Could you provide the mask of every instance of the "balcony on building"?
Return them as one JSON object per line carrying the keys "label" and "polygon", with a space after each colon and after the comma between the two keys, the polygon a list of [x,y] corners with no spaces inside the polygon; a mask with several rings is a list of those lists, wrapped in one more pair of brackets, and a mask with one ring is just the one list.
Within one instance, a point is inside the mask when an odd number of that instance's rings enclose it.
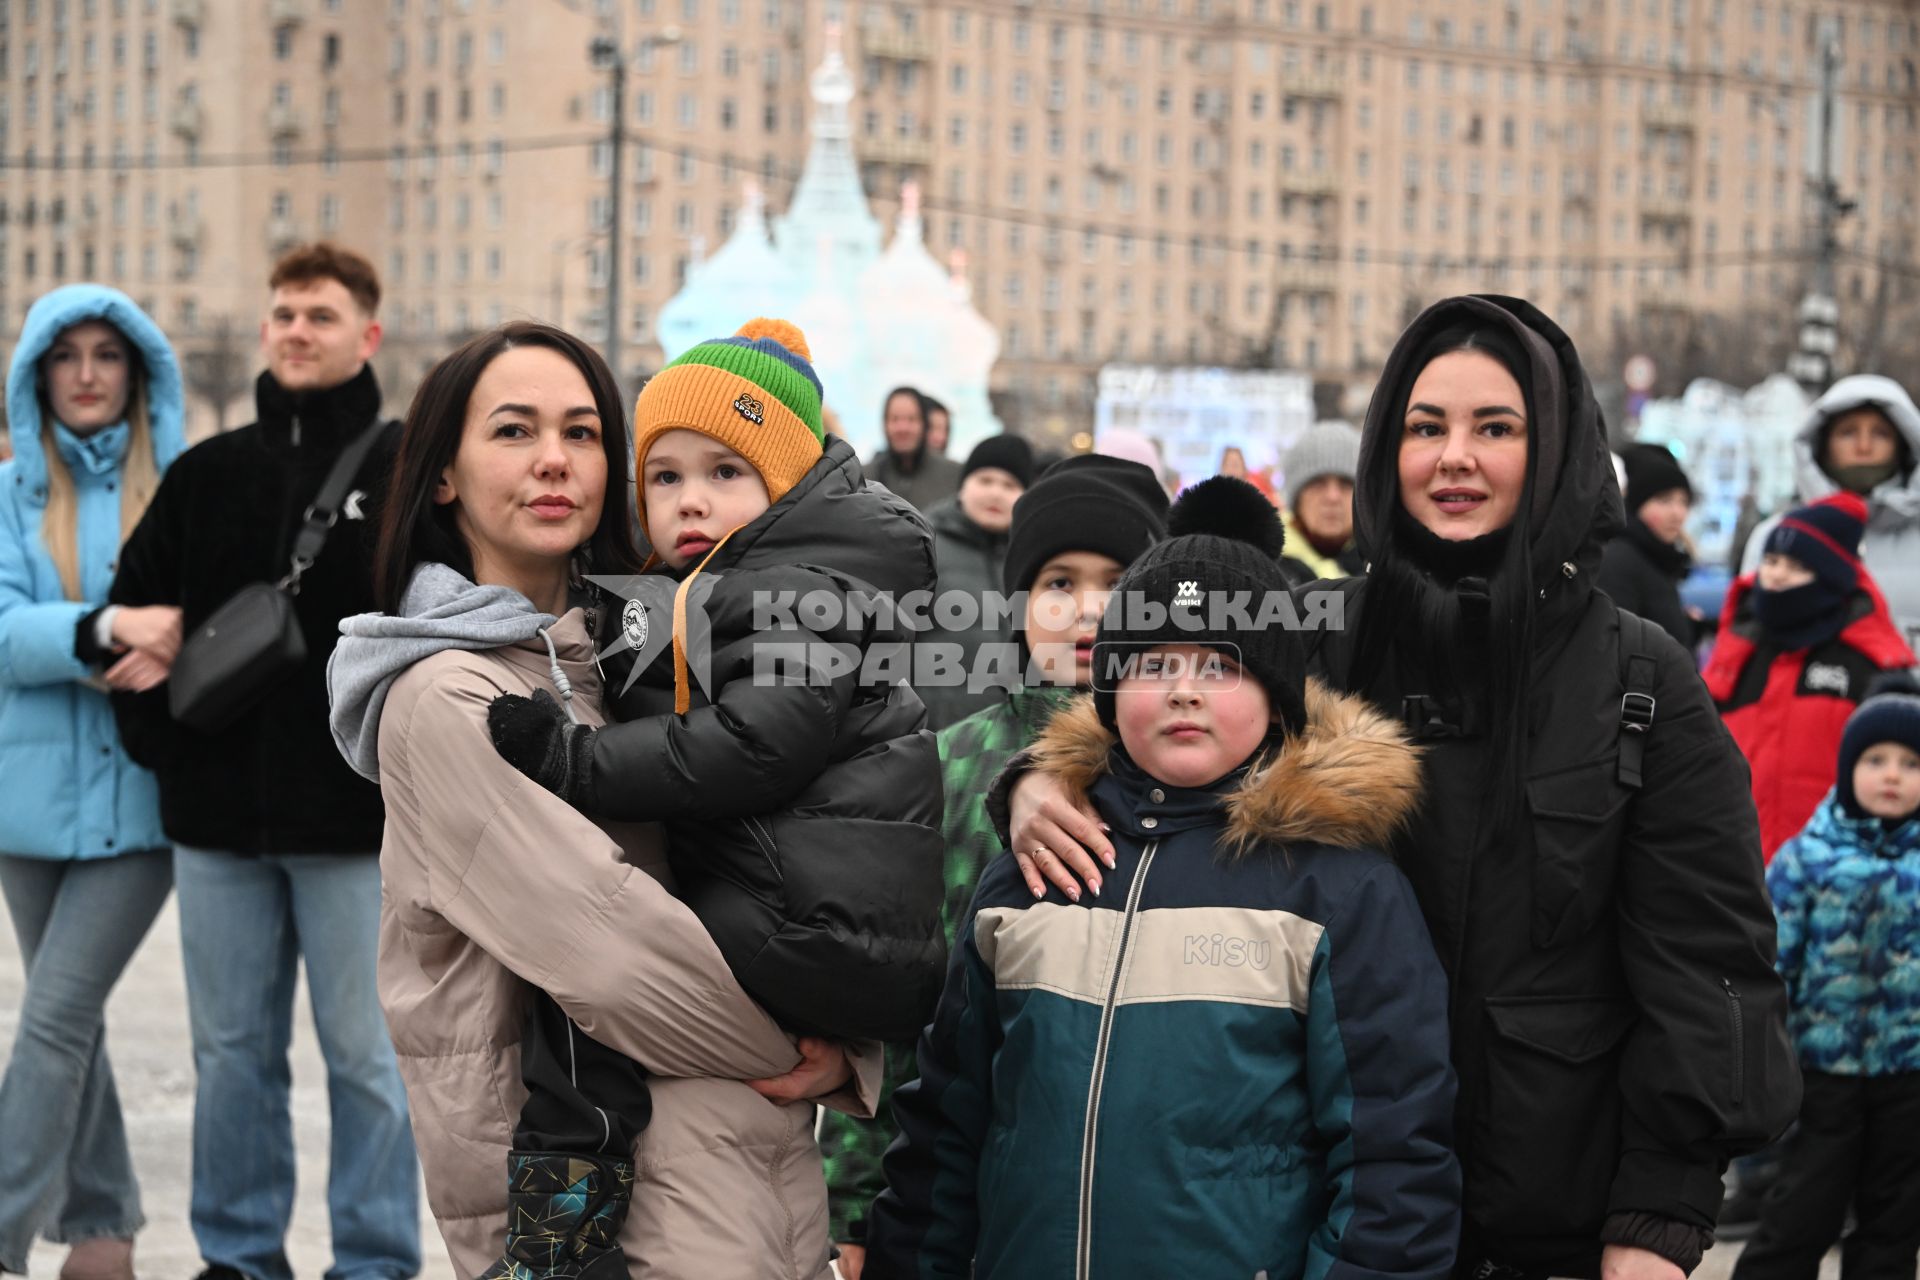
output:
{"label": "balcony on building", "polygon": [[183,27],[198,28],[205,24],[205,0],[171,0],[170,9],[173,22]]}
{"label": "balcony on building", "polygon": [[932,161],[932,145],[926,138],[890,136],[860,139],[857,143],[858,158],[863,162],[913,166],[928,166]]}
{"label": "balcony on building", "polygon": [[1637,291],[1637,300],[1640,312],[1647,314],[1668,314],[1679,315],[1691,313],[1695,308],[1691,294],[1684,283],[1671,283],[1657,280],[1641,285]]}
{"label": "balcony on building", "polygon": [[197,102],[181,100],[174,103],[170,110],[169,125],[173,133],[190,140],[198,139],[203,131],[205,118],[203,109]]}
{"label": "balcony on building", "polygon": [[170,240],[177,246],[196,246],[201,243],[205,233],[205,224],[203,218],[196,212],[176,211],[169,218],[168,227]]}
{"label": "balcony on building", "polygon": [[1641,197],[1638,203],[1640,217],[1644,222],[1664,224],[1689,224],[1692,219],[1692,211],[1690,203],[1686,198],[1667,194],[1655,194]]}
{"label": "balcony on building", "polygon": [[1301,295],[1334,293],[1337,289],[1337,273],[1333,264],[1309,260],[1286,260],[1277,264],[1274,275],[1274,287],[1277,293]]}
{"label": "balcony on building", "polygon": [[1315,201],[1333,199],[1339,194],[1340,188],[1336,175],[1324,172],[1294,172],[1282,174],[1279,179],[1279,190],[1282,198]]}
{"label": "balcony on building", "polygon": [[1661,132],[1692,135],[1696,128],[1693,111],[1690,107],[1668,103],[1649,106],[1643,110],[1643,125],[1651,132]]}
{"label": "balcony on building", "polygon": [[269,107],[267,119],[270,133],[276,138],[288,138],[299,134],[303,128],[302,115],[298,109],[290,105],[276,103]]}
{"label": "balcony on building", "polygon": [[302,242],[304,238],[298,225],[292,217],[273,216],[268,219],[266,226],[266,237],[270,250],[277,254],[282,253]]}
{"label": "balcony on building", "polygon": [[268,9],[268,22],[270,27],[276,28],[299,25],[306,20],[306,0],[269,0]]}
{"label": "balcony on building", "polygon": [[1336,100],[1343,96],[1344,90],[1339,76],[1327,72],[1300,70],[1282,72],[1280,79],[1280,93],[1283,98]]}
{"label": "balcony on building", "polygon": [[878,24],[867,24],[860,27],[859,40],[861,54],[880,59],[911,62],[923,62],[932,58],[932,43],[926,37],[892,30]]}

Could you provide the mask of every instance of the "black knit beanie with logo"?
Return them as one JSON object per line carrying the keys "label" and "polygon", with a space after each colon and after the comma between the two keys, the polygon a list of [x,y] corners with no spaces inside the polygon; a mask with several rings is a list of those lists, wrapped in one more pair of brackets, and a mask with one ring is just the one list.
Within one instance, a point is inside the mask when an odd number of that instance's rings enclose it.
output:
{"label": "black knit beanie with logo", "polygon": [[1094,651],[1094,701],[1098,716],[1109,729],[1115,728],[1115,687],[1131,656],[1160,645],[1193,644],[1215,649],[1235,658],[1247,676],[1260,682],[1287,735],[1297,734],[1306,724],[1304,697],[1306,646],[1300,630],[1286,624],[1296,617],[1287,582],[1279,562],[1286,536],[1278,512],[1260,491],[1237,477],[1216,476],[1183,492],[1168,514],[1168,538],[1139,555],[1117,585],[1096,637]]}

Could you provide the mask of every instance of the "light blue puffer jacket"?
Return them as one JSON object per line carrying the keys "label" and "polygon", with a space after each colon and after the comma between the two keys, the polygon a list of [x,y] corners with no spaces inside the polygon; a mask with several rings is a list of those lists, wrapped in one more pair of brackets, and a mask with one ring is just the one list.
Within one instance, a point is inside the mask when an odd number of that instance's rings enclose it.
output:
{"label": "light blue puffer jacket", "polygon": [[154,778],[124,755],[106,694],[80,682],[94,673],[74,655],[77,623],[106,599],[122,541],[120,480],[129,432],[123,423],[81,441],[56,424],[52,431],[77,490],[80,582],[85,601],[68,601],[41,534],[48,480],[37,379],[39,362],[61,332],[85,320],[104,320],[119,330],[139,352],[146,370],[149,418],[156,464],[162,471],[185,447],[183,390],[179,364],[160,329],[127,295],[105,286],[83,284],[57,288],[33,304],[13,354],[5,394],[15,459],[0,466],[0,791],[0,853],[58,859],[102,858],[165,845]]}

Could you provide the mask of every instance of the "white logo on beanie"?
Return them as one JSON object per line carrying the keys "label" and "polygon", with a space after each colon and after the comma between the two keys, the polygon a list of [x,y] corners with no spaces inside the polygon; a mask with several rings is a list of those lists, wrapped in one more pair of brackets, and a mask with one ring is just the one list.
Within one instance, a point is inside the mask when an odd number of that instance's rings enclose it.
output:
{"label": "white logo on beanie", "polygon": [[1201,594],[1199,580],[1183,580],[1179,582],[1174,603],[1176,607],[1185,607],[1198,608],[1201,604]]}

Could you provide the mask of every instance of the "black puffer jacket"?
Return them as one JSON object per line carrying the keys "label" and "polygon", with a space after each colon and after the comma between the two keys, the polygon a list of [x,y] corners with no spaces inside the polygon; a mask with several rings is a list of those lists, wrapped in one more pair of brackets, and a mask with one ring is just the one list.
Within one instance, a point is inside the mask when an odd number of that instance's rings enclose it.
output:
{"label": "black puffer jacket", "polygon": [[[1637,791],[1621,780],[1622,614],[1592,583],[1602,540],[1622,519],[1597,407],[1570,341],[1531,305],[1508,299],[1457,299],[1430,310],[1403,338],[1384,373],[1367,422],[1357,526],[1376,577],[1343,581],[1344,629],[1322,633],[1314,668],[1332,684],[1409,718],[1426,751],[1428,800],[1396,848],[1450,976],[1453,1053],[1460,1080],[1456,1133],[1465,1186],[1464,1266],[1487,1258],[1538,1275],[1597,1277],[1603,1239],[1648,1247],[1680,1261],[1711,1236],[1726,1161],[1775,1137],[1796,1114],[1800,1081],[1784,1028],[1785,993],[1773,969],[1774,934],[1746,768],[1685,652],[1658,630],[1631,621],[1656,702]],[[1396,662],[1356,690],[1355,638],[1383,560],[1410,555],[1392,513],[1364,496],[1392,492],[1370,468],[1393,468],[1413,356],[1433,333],[1464,320],[1529,329],[1560,368],[1535,371],[1534,388],[1562,387],[1559,403],[1534,405],[1534,449],[1558,439],[1550,501],[1535,512],[1529,533],[1536,598],[1524,802],[1506,839],[1489,832],[1483,795],[1490,762],[1486,704],[1469,692],[1409,703],[1429,689]]]}
{"label": "black puffer jacket", "polygon": [[[618,819],[667,822],[671,862],[682,890],[747,990],[790,1029],[849,1038],[903,1039],[917,1034],[944,978],[942,785],[935,743],[918,696],[902,681],[908,634],[875,609],[847,611],[838,622],[808,614],[808,594],[837,605],[853,596],[931,590],[933,551],[926,523],[902,498],[866,484],[850,446],[830,439],[823,459],[779,502],[727,540],[689,588],[690,669],[704,647],[712,656],[705,690],[690,680],[690,710],[675,715],[675,662],[664,652],[608,710],[622,721],[595,734],[592,794],[579,799],[583,810]],[[835,654],[866,666],[803,682],[757,679],[796,651],[772,646],[833,645]],[[609,692],[622,688],[628,675],[609,659]],[[672,627],[671,618],[650,617],[650,626]],[[893,671],[882,658],[899,645]]]}

